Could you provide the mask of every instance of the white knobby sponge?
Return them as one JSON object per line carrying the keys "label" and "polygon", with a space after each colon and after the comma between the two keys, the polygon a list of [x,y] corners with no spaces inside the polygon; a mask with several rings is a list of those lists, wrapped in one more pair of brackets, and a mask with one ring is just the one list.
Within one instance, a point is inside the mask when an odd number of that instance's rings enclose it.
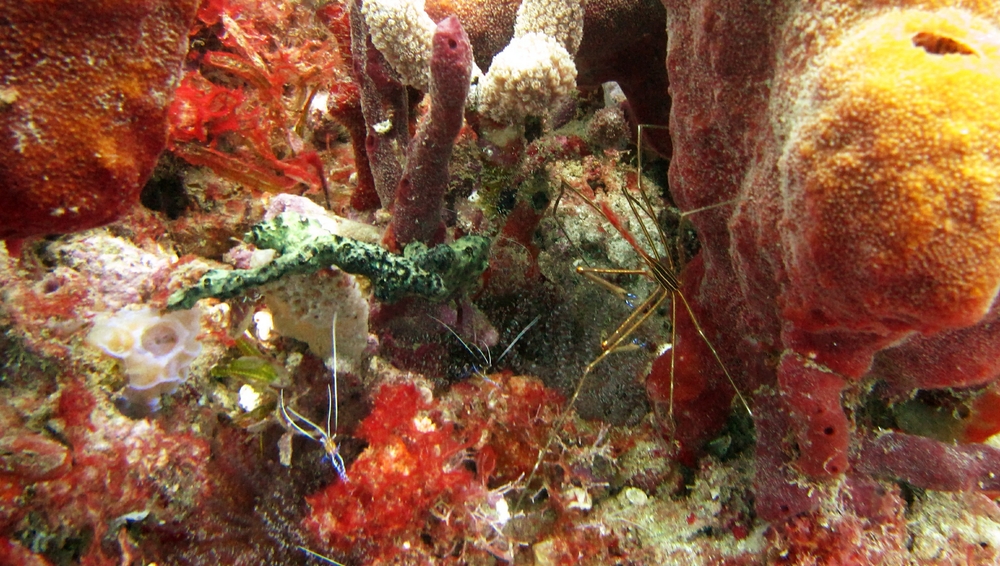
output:
{"label": "white knobby sponge", "polygon": [[[368,323],[369,319],[368,292],[362,292],[354,276],[336,269],[313,274],[293,274],[259,287],[273,319],[274,330],[283,336],[306,342],[313,353],[325,360],[332,355],[332,336],[334,315],[337,321],[338,367],[346,371],[360,371],[368,346]],[[306,198],[289,194],[281,194],[270,199],[264,219],[268,220],[287,212],[294,212],[319,223],[332,234],[372,243],[380,242],[381,234],[374,227],[334,215]]]}
{"label": "white knobby sponge", "polygon": [[[359,371],[368,345],[368,331],[369,309],[366,297],[367,293],[363,293],[352,275],[336,270],[322,273],[306,275],[298,274],[290,275],[260,288],[273,319],[275,330],[281,335],[306,342],[312,352],[322,359],[328,359],[332,354],[332,332],[336,331],[339,369],[347,371]],[[335,315],[337,323],[334,331],[333,322]]]}
{"label": "white knobby sponge", "polygon": [[495,56],[487,73],[480,83],[477,102],[481,111],[497,121],[517,122],[527,115],[545,116],[560,98],[567,96],[575,90],[577,71],[573,58],[582,40],[585,10],[582,0],[523,0],[517,13],[513,40]]}
{"label": "white knobby sponge", "polygon": [[529,114],[543,116],[547,114],[556,100],[573,92],[576,86],[577,69],[570,54],[560,42],[550,36],[539,33],[529,33],[512,40],[493,60],[489,71],[480,83],[478,104],[492,119],[499,121],[518,120]]}
{"label": "white knobby sponge", "polygon": [[[475,67],[469,101],[478,111],[499,122],[516,122],[528,115],[546,116],[557,100],[575,91],[577,71],[573,58],[582,40],[585,10],[583,0],[524,0],[518,9],[514,37],[508,45],[494,57],[490,68],[485,76]],[[425,92],[429,87],[431,46],[436,23],[424,12],[424,0],[364,0],[361,10],[370,31],[372,42],[407,84]]]}
{"label": "white knobby sponge", "polygon": [[425,92],[429,90],[430,76],[430,58],[432,50],[432,43],[436,25],[424,10],[424,0],[367,0],[362,3],[361,10],[370,31],[372,42],[407,84]]}
{"label": "white knobby sponge", "polygon": [[533,33],[543,34],[559,42],[570,55],[575,55],[582,41],[585,11],[582,0],[523,0],[517,12],[514,34],[515,39]]}
{"label": "white knobby sponge", "polygon": [[172,312],[162,316],[149,308],[134,310],[122,310],[111,316],[104,315],[97,318],[93,328],[86,338],[88,342],[100,348],[110,355],[122,360],[129,384],[124,393],[130,403],[143,404],[153,411],[159,408],[160,395],[174,392],[179,383],[187,379],[191,362],[200,354],[202,346],[196,339],[200,329],[200,311],[197,307],[189,310]]}

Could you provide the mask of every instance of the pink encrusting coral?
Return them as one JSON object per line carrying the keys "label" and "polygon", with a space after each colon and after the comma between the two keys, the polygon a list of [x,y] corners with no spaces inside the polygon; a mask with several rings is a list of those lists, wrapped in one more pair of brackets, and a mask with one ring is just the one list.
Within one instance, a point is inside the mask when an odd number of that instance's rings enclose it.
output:
{"label": "pink encrusting coral", "polygon": [[[54,421],[66,432],[55,441],[51,435],[31,434],[9,410],[4,411],[4,444],[18,451],[5,453],[0,469],[0,481],[3,485],[3,507],[11,511],[3,515],[1,527],[8,536],[12,528],[21,530],[20,545],[49,557],[65,556],[91,564],[117,564],[102,544],[82,544],[83,540],[94,539],[115,545],[129,517],[138,522],[152,512],[168,520],[178,520],[195,511],[198,501],[210,494],[212,481],[201,464],[210,452],[207,442],[190,434],[170,434],[156,424],[143,421],[132,422],[118,415],[111,416],[98,409],[93,394],[82,385],[67,381],[50,407]],[[22,530],[29,524],[34,526],[31,534]],[[30,491],[30,503],[23,500]]]}

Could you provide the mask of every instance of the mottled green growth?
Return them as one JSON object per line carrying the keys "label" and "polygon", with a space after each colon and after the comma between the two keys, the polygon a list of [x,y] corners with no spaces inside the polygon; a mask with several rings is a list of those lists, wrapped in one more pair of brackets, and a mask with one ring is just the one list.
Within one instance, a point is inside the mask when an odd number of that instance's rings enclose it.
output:
{"label": "mottled green growth", "polygon": [[947,402],[942,406],[934,406],[927,403],[922,399],[914,398],[892,405],[891,410],[899,429],[910,434],[928,437],[944,442],[953,443],[962,436],[963,424],[959,409],[960,405],[950,407]]}
{"label": "mottled green growth", "polygon": [[32,384],[38,386],[42,383],[55,379],[63,370],[57,362],[34,353],[24,342],[23,335],[12,327],[0,326],[0,386],[28,386]]}
{"label": "mottled green growth", "polygon": [[247,241],[260,248],[276,250],[280,255],[271,262],[257,269],[243,270],[210,270],[194,287],[174,293],[168,300],[168,309],[190,309],[199,299],[210,297],[223,299],[235,296],[247,289],[277,280],[287,274],[314,272],[333,265],[348,273],[364,276],[371,280],[375,297],[383,302],[391,303],[405,296],[418,296],[437,301],[443,300],[475,281],[487,266],[489,240],[481,236],[466,236],[453,243],[432,248],[417,243],[407,246],[402,256],[393,254],[378,246],[335,235],[317,220],[306,218],[296,213],[286,212],[269,221],[255,225],[247,235]]}
{"label": "mottled green growth", "polygon": [[236,347],[243,356],[225,363],[216,365],[210,371],[211,376],[217,378],[233,378],[246,383],[253,383],[259,385],[270,385],[281,377],[281,373],[278,368],[265,358],[264,354],[252,343],[244,338],[236,338]]}
{"label": "mottled green growth", "polygon": [[269,362],[262,358],[245,356],[232,360],[227,363],[214,366],[210,371],[211,376],[217,378],[233,378],[245,382],[254,383],[260,385],[268,385],[277,380],[279,376],[278,370]]}

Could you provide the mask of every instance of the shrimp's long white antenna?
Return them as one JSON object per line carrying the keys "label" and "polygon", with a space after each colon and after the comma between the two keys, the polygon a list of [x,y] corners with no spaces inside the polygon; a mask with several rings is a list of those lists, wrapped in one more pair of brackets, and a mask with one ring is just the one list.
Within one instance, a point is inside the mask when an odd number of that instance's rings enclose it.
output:
{"label": "shrimp's long white antenna", "polygon": [[474,343],[470,346],[450,325],[432,316],[430,318],[438,322],[448,330],[462,345],[471,356],[476,357],[476,352],[472,351],[473,346],[479,354],[479,356],[486,364],[487,370],[492,369],[494,365],[500,362],[511,350],[518,342],[540,319],[542,315],[538,315],[527,325],[523,328],[494,362],[491,357],[487,348],[486,353]]}
{"label": "shrimp's long white antenna", "polygon": [[297,548],[305,553],[310,556],[316,558],[329,564],[332,564],[336,566],[344,566],[343,564],[325,556],[300,545],[296,545]]}
{"label": "shrimp's long white antenna", "polygon": [[[283,418],[298,432],[314,440],[321,441],[325,432],[318,425],[299,413],[293,408],[284,404],[283,397],[283,390],[280,390],[279,407],[282,413]],[[296,419],[303,421],[315,430],[319,437],[305,429],[296,422]],[[289,413],[295,417],[295,419],[289,418]],[[326,436],[329,436],[327,432]]]}
{"label": "shrimp's long white antenna", "polygon": [[[429,317],[438,322],[450,332],[462,345],[473,358],[476,358],[477,353],[473,351],[467,342],[463,340],[451,326],[436,317],[431,316]],[[482,351],[482,350],[476,347],[479,352],[479,357],[484,360],[484,362],[488,361]]]}
{"label": "shrimp's long white antenna", "polygon": [[497,360],[498,364],[506,356],[522,337],[539,321],[542,315],[538,315],[527,325],[519,332],[515,339],[510,342],[506,349],[505,349]]}
{"label": "shrimp's long white antenna", "polygon": [[[337,313],[333,315],[332,338],[332,351],[333,359],[331,363],[331,383],[327,385],[328,410],[324,429],[284,403],[284,390],[279,391],[279,409],[282,417],[295,431],[320,443],[343,482],[347,482],[346,466],[342,457],[339,452],[339,446],[336,441],[336,434],[339,424],[338,371],[336,333]],[[305,424],[315,432],[306,429],[299,421]]]}

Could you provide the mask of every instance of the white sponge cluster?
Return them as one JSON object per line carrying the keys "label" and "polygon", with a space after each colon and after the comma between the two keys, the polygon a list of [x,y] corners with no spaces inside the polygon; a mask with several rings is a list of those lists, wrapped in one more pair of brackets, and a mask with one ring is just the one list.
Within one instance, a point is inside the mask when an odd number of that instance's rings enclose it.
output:
{"label": "white sponge cluster", "polygon": [[[577,72],[573,58],[582,40],[584,20],[584,0],[523,0],[517,12],[514,37],[508,45],[494,57],[488,72],[484,76],[478,68],[473,69],[473,83],[469,98],[471,105],[483,114],[499,122],[516,122],[528,114],[546,116],[557,100],[575,91]],[[361,8],[374,45],[408,84],[426,92],[429,84],[431,51],[435,24],[424,10],[424,0],[364,0]]]}
{"label": "white sponge cluster", "polygon": [[514,33],[515,39],[533,33],[543,34],[558,42],[569,54],[575,55],[582,41],[585,12],[584,3],[580,0],[523,0],[517,12]]}
{"label": "white sponge cluster", "polygon": [[545,116],[557,100],[575,91],[577,71],[571,55],[560,43],[551,37],[540,33],[530,33],[520,37],[516,37],[499,53],[495,56],[488,72],[480,84],[478,103],[481,110],[497,121],[516,121],[527,115]]}
{"label": "white sponge cluster", "polygon": [[368,0],[363,2],[361,10],[370,31],[372,42],[406,83],[424,92],[428,92],[430,81],[430,59],[432,51],[432,45],[436,24],[427,14],[424,9],[424,0]]}
{"label": "white sponge cluster", "polygon": [[[360,371],[368,346],[368,323],[369,319],[368,290],[362,291],[355,276],[334,269],[310,275],[294,274],[264,285],[260,289],[273,320],[274,328],[281,335],[307,343],[313,353],[326,361],[332,354],[332,332],[336,331],[338,347],[338,368],[347,371]],[[372,243],[380,241],[381,233],[372,226],[334,215],[306,198],[289,194],[280,194],[270,199],[264,219],[269,220],[283,213],[292,212],[316,221],[332,234]],[[337,321],[335,331],[332,324],[335,316]]]}
{"label": "white sponge cluster", "polygon": [[585,11],[582,0],[523,0],[517,12],[513,39],[494,59],[479,87],[479,104],[481,111],[497,121],[519,121],[527,114],[545,116],[559,99],[575,91],[577,71],[573,58],[582,40]]}
{"label": "white sponge cluster", "polygon": [[[368,331],[369,309],[366,297],[367,293],[362,292],[353,276],[338,270],[317,275],[290,275],[260,288],[272,316],[275,329],[278,333],[307,343],[311,351],[323,360],[332,356],[332,333],[336,332],[339,369],[347,371],[359,371],[368,345]],[[336,316],[336,328],[331,327]]]}
{"label": "white sponge cluster", "polygon": [[114,357],[122,360],[129,383],[124,396],[133,404],[143,404],[153,411],[159,408],[161,395],[174,392],[179,384],[188,378],[190,364],[201,352],[202,346],[196,339],[200,329],[200,312],[197,307],[189,310],[172,312],[161,316],[148,307],[138,310],[122,310],[111,316],[98,317],[93,328],[87,337],[87,341]]}

